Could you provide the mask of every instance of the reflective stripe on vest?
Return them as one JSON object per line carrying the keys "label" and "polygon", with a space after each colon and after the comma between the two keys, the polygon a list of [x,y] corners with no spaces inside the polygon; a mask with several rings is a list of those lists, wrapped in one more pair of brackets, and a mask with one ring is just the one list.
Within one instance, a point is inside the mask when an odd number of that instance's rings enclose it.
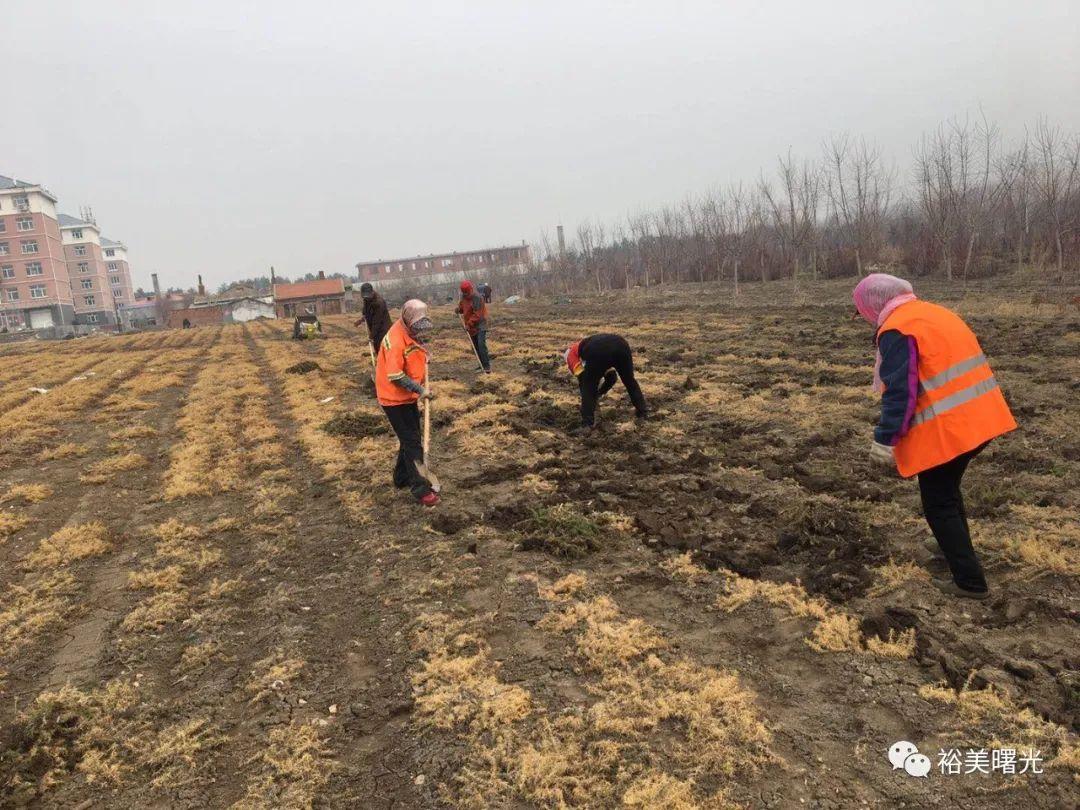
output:
{"label": "reflective stripe on vest", "polygon": [[919,387],[921,393],[932,391],[988,362],[983,352],[979,354],[957,363],[925,381],[920,382]]}
{"label": "reflective stripe on vest", "polygon": [[[981,381],[944,398],[928,406],[920,412],[916,413],[912,421],[912,427],[919,425],[980,396],[988,393],[998,387],[995,377],[991,376]],[[942,373],[949,373],[955,366]]]}

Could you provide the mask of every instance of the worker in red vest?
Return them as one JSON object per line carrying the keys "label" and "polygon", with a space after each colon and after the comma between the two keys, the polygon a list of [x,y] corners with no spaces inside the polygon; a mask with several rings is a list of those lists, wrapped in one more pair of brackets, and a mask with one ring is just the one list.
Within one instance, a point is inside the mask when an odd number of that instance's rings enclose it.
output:
{"label": "worker in red vest", "polygon": [[424,346],[433,324],[427,314],[427,305],[416,298],[403,304],[401,317],[394,323],[382,338],[376,363],[376,395],[399,440],[399,449],[393,474],[393,482],[396,488],[408,488],[422,506],[434,506],[440,501],[429,481],[421,475],[418,465],[424,462],[420,415],[417,403],[421,399],[432,399],[434,395],[426,386],[426,378],[428,355]]}
{"label": "worker in red vest", "polygon": [[971,541],[960,485],[968,463],[993,439],[1018,427],[974,333],[959,316],[942,306],[918,300],[909,282],[888,274],[871,274],[859,282],[852,295],[859,314],[876,328],[877,355],[873,387],[882,394],[880,419],[871,448],[871,458],[897,469],[902,477],[918,476],[924,514],[952,574],[952,581],[934,581],[946,594],[982,600],[988,596],[987,583]]}
{"label": "worker in red vest", "polygon": [[461,317],[464,325],[471,339],[482,369],[486,373],[491,373],[490,360],[486,340],[488,326],[487,321],[488,312],[487,303],[482,295],[476,291],[471,281],[463,280],[460,284],[460,290],[461,296],[456,311]]}

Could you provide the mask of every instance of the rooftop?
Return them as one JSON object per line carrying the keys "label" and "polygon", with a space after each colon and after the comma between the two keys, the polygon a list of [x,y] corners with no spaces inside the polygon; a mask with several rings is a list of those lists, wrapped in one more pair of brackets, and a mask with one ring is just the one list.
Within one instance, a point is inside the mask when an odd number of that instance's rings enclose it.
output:
{"label": "rooftop", "polygon": [[55,196],[41,185],[19,180],[8,176],[0,175],[0,191],[16,189],[37,189],[54,202],[57,201]]}
{"label": "rooftop", "polygon": [[63,213],[58,213],[58,221],[61,228],[72,227],[97,227],[94,223],[85,221],[80,219]]}
{"label": "rooftop", "polygon": [[25,188],[33,187],[33,184],[28,183],[9,177],[0,174],[0,189]]}
{"label": "rooftop", "polygon": [[121,242],[112,240],[103,236],[101,239],[101,245],[104,247],[116,247],[125,248],[126,246]]}
{"label": "rooftop", "polygon": [[345,281],[340,278],[328,278],[301,282],[277,284],[273,285],[274,299],[283,300],[321,296],[343,294],[345,289]]}

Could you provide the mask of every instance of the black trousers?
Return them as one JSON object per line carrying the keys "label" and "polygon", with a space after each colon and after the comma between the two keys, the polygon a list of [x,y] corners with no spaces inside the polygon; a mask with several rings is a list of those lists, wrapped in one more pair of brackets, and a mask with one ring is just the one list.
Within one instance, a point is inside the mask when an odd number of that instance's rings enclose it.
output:
{"label": "black trousers", "polygon": [[486,329],[481,329],[474,335],[470,333],[470,337],[478,355],[482,367],[486,370],[490,370],[490,358],[486,341]]}
{"label": "black trousers", "polygon": [[399,441],[399,449],[393,474],[393,484],[398,488],[408,487],[415,498],[420,498],[432,491],[430,483],[419,473],[416,464],[423,461],[423,449],[419,406],[415,403],[402,405],[382,406]]}
{"label": "black trousers", "polygon": [[974,591],[984,591],[988,588],[983,571],[971,541],[968,523],[961,490],[961,480],[970,461],[985,448],[985,444],[948,462],[918,474],[920,493],[925,517],[950,569],[954,582],[963,589]]}
{"label": "black trousers", "polygon": [[635,377],[631,349],[626,340],[619,335],[602,334],[589,337],[583,340],[579,351],[586,368],[578,378],[581,398],[581,416],[583,426],[593,426],[597,401],[614,386],[617,375],[624,385],[639,416],[645,416],[648,410],[644,396]]}

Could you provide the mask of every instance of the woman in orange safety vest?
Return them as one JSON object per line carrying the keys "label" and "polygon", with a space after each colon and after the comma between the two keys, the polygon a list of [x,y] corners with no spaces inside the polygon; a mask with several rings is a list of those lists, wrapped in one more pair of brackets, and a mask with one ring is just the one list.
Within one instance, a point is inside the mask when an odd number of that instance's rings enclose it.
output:
{"label": "woman in orange safety vest", "polygon": [[877,355],[873,387],[882,394],[880,418],[871,447],[871,458],[896,468],[903,477],[918,476],[924,514],[952,574],[952,581],[934,581],[946,594],[984,600],[988,595],[987,583],[971,541],[960,485],[968,463],[994,438],[1012,430],[1017,426],[974,333],[960,317],[945,307],[918,300],[909,282],[888,274],[871,274],[859,282],[852,295],[859,314],[876,328]]}
{"label": "woman in orange safety vest", "polygon": [[435,506],[440,500],[430,483],[420,472],[417,465],[424,462],[419,408],[417,404],[420,399],[432,399],[433,395],[427,387],[427,371],[428,353],[424,346],[432,326],[425,303],[413,298],[403,305],[401,317],[390,327],[381,340],[376,361],[376,396],[399,440],[399,449],[393,474],[393,482],[396,488],[409,488],[413,496],[424,506]]}

